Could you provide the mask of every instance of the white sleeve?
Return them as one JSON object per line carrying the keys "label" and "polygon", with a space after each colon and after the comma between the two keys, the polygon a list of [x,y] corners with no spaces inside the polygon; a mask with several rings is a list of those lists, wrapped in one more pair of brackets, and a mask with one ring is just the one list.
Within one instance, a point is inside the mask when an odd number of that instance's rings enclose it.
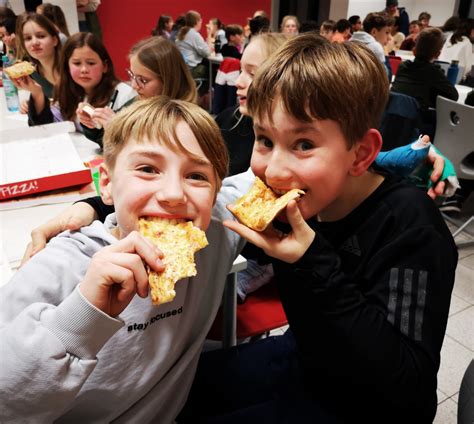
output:
{"label": "white sleeve", "polygon": [[91,305],[79,292],[76,283],[72,288],[64,281],[77,278],[76,261],[65,258],[73,246],[69,243],[50,243],[45,250],[39,253],[17,272],[9,282],[0,289],[0,422],[13,422],[21,417],[22,422],[50,422],[62,415],[73,400],[97,364],[96,355],[107,341],[123,326],[122,322],[108,316]]}

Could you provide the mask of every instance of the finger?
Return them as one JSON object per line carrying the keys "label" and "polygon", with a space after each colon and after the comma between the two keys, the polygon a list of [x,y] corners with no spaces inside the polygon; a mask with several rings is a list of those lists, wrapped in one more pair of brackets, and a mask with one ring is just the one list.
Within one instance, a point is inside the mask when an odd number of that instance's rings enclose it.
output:
{"label": "finger", "polygon": [[31,235],[31,257],[43,249],[46,245],[47,241],[52,237],[57,234],[53,226],[48,223],[32,230]]}
{"label": "finger", "polygon": [[430,180],[434,182],[438,181],[442,174],[444,169],[445,161],[443,157],[430,149],[429,156],[428,155],[429,160],[433,163],[433,171],[430,177]]}
{"label": "finger", "polygon": [[297,204],[296,200],[291,200],[288,204],[286,210],[287,217],[290,224],[292,228],[295,238],[297,239],[303,236],[307,237],[308,230],[313,231],[306,222],[303,218]]}
{"label": "finger", "polygon": [[161,273],[164,269],[164,265],[161,259],[163,255],[161,251],[148,240],[135,231],[132,231],[129,235],[118,242],[108,247],[111,251],[131,253],[136,253],[154,270]]}
{"label": "finger", "polygon": [[228,228],[240,235],[250,242],[261,248],[265,250],[268,246],[268,242],[263,234],[253,230],[242,224],[236,221],[232,220],[223,220],[223,225]]}

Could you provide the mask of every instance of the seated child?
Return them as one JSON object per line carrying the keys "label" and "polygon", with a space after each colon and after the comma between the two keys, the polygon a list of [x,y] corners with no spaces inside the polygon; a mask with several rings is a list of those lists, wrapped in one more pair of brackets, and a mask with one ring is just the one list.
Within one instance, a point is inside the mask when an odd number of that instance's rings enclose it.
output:
{"label": "seated child", "polygon": [[415,98],[420,105],[420,108],[425,111],[436,106],[436,99],[438,95],[454,100],[458,100],[458,93],[456,89],[447,78],[439,66],[433,63],[438,57],[443,46],[443,36],[441,30],[433,26],[422,31],[417,38],[414,50],[415,59],[412,61],[408,60],[401,63],[398,69],[397,74],[391,88],[392,91],[408,95]]}
{"label": "seated child", "polygon": [[80,102],[85,102],[94,107],[103,107],[108,106],[115,111],[137,94],[129,85],[120,82],[115,75],[112,61],[103,43],[93,33],[76,33],[69,38],[63,48],[60,64],[60,83],[55,86],[54,95],[52,104],[39,85],[30,77],[25,77],[15,80],[18,87],[30,91],[31,95],[28,107],[29,125],[38,125],[67,120],[75,121],[77,130],[83,132],[77,118],[76,111]]}
{"label": "seated child", "polygon": [[457,252],[453,239],[436,206],[424,192],[393,177],[374,172],[370,168],[383,143],[377,128],[388,97],[388,84],[383,66],[367,48],[357,43],[331,43],[308,33],[289,41],[259,68],[248,94],[247,107],[253,119],[256,138],[251,164],[253,172],[278,193],[297,188],[306,191],[298,202],[291,201],[282,215],[266,231],[258,233],[232,220],[223,222],[271,257],[276,281],[292,332],[228,350],[207,352],[202,355],[194,383],[181,422],[250,422],[257,417],[269,417],[269,422],[432,423],[437,408],[436,381],[457,262]]}
{"label": "seated child", "polygon": [[224,58],[227,57],[232,57],[240,60],[242,56],[241,48],[243,41],[243,28],[239,25],[227,25],[225,29],[226,39],[228,40],[227,43],[222,46],[220,52]]}
{"label": "seated child", "polygon": [[[221,221],[230,216],[224,205],[235,200],[232,187],[215,199],[227,170],[227,153],[218,128],[210,115],[196,105],[163,96],[137,102],[118,114],[106,130],[104,141],[105,166],[101,171],[100,183],[104,201],[115,205],[116,213],[108,217],[105,225],[97,221],[77,232],[65,232],[50,241],[47,247],[16,272],[11,280],[0,288],[0,298],[6,300],[0,309],[0,360],[3,369],[0,375],[0,422],[113,422],[172,422],[185,401],[203,344],[220,303],[225,279],[239,248],[239,237],[222,226]],[[205,231],[210,245],[196,254],[197,277],[181,280],[176,287],[176,299],[172,302],[153,307],[148,296],[148,281],[145,264],[155,271],[162,271],[161,253],[136,231],[141,215],[188,219]]]}

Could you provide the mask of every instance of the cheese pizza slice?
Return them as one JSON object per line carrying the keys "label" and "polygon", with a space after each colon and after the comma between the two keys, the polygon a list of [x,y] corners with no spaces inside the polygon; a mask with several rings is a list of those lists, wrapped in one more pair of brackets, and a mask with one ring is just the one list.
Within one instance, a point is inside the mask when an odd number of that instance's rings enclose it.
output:
{"label": "cheese pizza slice", "polygon": [[173,219],[166,219],[155,217],[145,217],[139,219],[139,230],[141,234],[147,238],[161,250],[164,254],[163,261],[165,269],[162,273],[156,273],[148,268],[149,281],[152,301],[153,305],[158,305],[173,301],[176,294],[174,288],[177,281],[183,278],[197,275],[197,272],[194,260],[194,253],[199,250],[207,246],[208,242],[204,231],[194,226],[192,222]]}
{"label": "cheese pizza slice", "polygon": [[297,199],[305,192],[298,189],[293,189],[280,196],[271,190],[260,178],[256,177],[251,189],[233,205],[230,205],[229,209],[240,222],[248,227],[257,231],[264,231],[277,215],[281,211],[285,208],[290,200]]}
{"label": "cheese pizza slice", "polygon": [[18,62],[13,65],[6,67],[3,69],[4,71],[10,79],[17,79],[31,74],[36,70],[34,66],[30,63],[26,61],[21,61],[23,62]]}

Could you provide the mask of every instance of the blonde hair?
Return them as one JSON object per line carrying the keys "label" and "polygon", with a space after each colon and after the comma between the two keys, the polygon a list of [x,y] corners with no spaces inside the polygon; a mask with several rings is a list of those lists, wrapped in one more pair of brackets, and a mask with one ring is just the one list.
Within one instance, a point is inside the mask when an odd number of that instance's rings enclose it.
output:
{"label": "blonde hair", "polygon": [[388,82],[384,67],[372,52],[364,46],[357,43],[332,43],[318,35],[307,33],[291,39],[274,54],[259,70],[248,91],[247,107],[254,120],[268,117],[272,122],[272,114],[275,100],[280,100],[283,108],[288,114],[303,122],[310,122],[314,119],[328,119],[336,121],[340,126],[349,147],[362,138],[370,128],[378,128],[382,114],[388,99]]}
{"label": "blonde hair", "polygon": [[155,74],[161,81],[163,86],[162,95],[166,95],[173,99],[183,100],[196,103],[198,98],[196,86],[188,67],[186,65],[180,52],[174,43],[163,37],[150,37],[139,42],[133,46],[130,53],[130,57],[135,56],[141,64]]}
{"label": "blonde hair", "polygon": [[288,40],[292,37],[292,35],[283,33],[260,33],[254,36],[253,36],[249,44],[258,41],[262,43],[263,47],[263,51],[265,58],[265,60],[269,57],[282,45]]}
{"label": "blonde hair", "polygon": [[298,31],[300,27],[300,23],[297,17],[293,15],[287,15],[283,17],[280,29],[280,31],[283,31],[287,21],[289,20],[293,20],[296,24]]}
{"label": "blonde hair", "polygon": [[146,141],[157,141],[175,152],[179,152],[195,158],[193,154],[186,149],[176,135],[176,125],[181,121],[185,122],[190,128],[203,152],[214,167],[217,183],[216,193],[220,188],[222,180],[227,175],[228,167],[228,153],[219,128],[212,117],[204,110],[195,104],[179,100],[173,100],[166,96],[157,96],[148,99],[137,101],[128,107],[121,110],[112,120],[106,129],[104,135],[104,160],[108,167],[113,170],[118,155],[130,139],[140,143]]}

